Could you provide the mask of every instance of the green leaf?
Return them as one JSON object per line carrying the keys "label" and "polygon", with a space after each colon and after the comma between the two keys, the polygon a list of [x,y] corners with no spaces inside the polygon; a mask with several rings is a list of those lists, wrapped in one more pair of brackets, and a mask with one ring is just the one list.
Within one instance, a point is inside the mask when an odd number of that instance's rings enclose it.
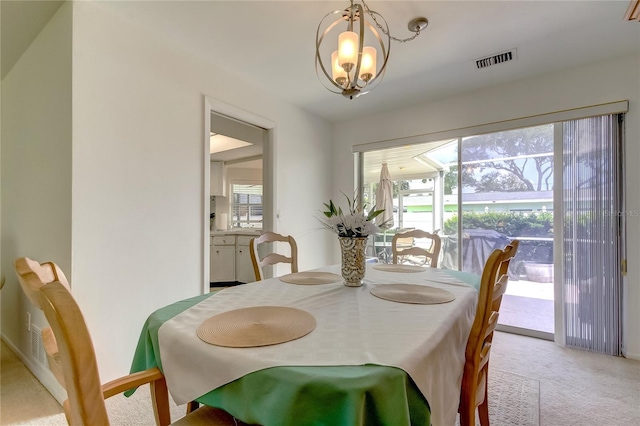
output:
{"label": "green leaf", "polygon": [[333,216],[341,215],[343,213],[342,212],[341,208],[337,208],[333,201],[331,200],[330,199],[329,203],[323,203],[324,205],[328,210],[324,212],[323,212],[325,216],[329,218]]}
{"label": "green leaf", "polygon": [[367,216],[366,220],[369,221],[373,219],[385,211],[385,209],[380,209],[382,210],[371,211]]}

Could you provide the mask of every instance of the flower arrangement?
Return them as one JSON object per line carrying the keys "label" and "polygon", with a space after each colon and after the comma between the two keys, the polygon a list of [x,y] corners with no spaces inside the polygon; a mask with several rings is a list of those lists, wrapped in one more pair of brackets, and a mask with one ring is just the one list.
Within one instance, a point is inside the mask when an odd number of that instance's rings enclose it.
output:
{"label": "flower arrangement", "polygon": [[343,213],[342,209],[336,206],[332,200],[323,204],[328,210],[324,212],[325,219],[321,220],[325,227],[338,234],[339,237],[347,237],[356,238],[367,237],[371,234],[379,231],[379,227],[372,220],[385,210],[372,210],[366,215],[364,210],[365,206],[359,207],[355,196],[353,200],[345,195],[348,203],[349,209],[347,214]]}

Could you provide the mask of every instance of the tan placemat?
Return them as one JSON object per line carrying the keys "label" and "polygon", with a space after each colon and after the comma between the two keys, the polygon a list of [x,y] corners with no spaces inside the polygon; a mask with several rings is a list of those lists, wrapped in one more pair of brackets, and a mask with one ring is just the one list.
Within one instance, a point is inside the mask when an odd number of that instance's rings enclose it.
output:
{"label": "tan placemat", "polygon": [[280,280],[287,283],[303,285],[313,285],[333,283],[337,282],[342,281],[342,277],[336,274],[327,272],[299,272],[286,275],[279,277]]}
{"label": "tan placemat", "polygon": [[300,338],[314,330],[316,326],[316,319],[307,312],[295,308],[276,306],[259,306],[232,310],[211,317],[204,321],[197,330],[198,337],[205,342],[219,346],[242,348],[273,345],[286,342]]}
{"label": "tan placemat", "polygon": [[378,270],[392,272],[422,272],[428,269],[425,267],[414,265],[392,264],[374,264],[373,268]]}
{"label": "tan placemat", "polygon": [[427,286],[412,284],[380,284],[374,286],[370,289],[370,293],[379,298],[396,302],[416,304],[437,304],[450,302],[455,300],[455,295],[445,290]]}

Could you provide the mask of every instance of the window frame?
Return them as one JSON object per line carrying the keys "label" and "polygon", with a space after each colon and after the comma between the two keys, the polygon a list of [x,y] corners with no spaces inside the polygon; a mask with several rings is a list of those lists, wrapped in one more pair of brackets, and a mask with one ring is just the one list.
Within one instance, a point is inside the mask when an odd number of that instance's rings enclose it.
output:
{"label": "window frame", "polygon": [[[242,179],[238,180],[235,179],[229,182],[228,194],[229,194],[229,219],[233,229],[254,228],[262,228],[264,225],[264,186],[262,181],[256,180],[246,180]],[[249,186],[261,186],[260,197],[260,203],[253,203],[249,202],[245,203],[236,203],[236,200],[234,188],[236,185]],[[246,206],[250,209],[257,207],[261,210],[260,220],[242,219],[238,216],[237,221],[235,215],[237,205]],[[249,226],[236,226],[239,224],[244,224]],[[253,224],[259,224],[259,226],[250,226]]]}

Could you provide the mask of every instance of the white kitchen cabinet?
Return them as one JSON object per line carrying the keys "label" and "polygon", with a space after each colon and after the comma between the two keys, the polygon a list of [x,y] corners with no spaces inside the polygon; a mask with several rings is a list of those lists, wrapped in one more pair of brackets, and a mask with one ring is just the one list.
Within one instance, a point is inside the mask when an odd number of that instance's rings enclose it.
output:
{"label": "white kitchen cabinet", "polygon": [[212,161],[210,164],[210,195],[215,196],[226,196],[226,172],[224,162],[216,161]]}
{"label": "white kitchen cabinet", "polygon": [[237,235],[236,244],[236,280],[240,282],[246,283],[255,281],[255,275],[251,258],[250,249],[250,240],[254,237],[250,236]]}
{"label": "white kitchen cabinet", "polygon": [[[251,258],[250,247],[250,243],[251,239],[260,234],[253,235],[229,233],[210,236],[210,282],[237,282],[246,283],[255,281],[255,275]],[[263,247],[259,247],[261,252]]]}
{"label": "white kitchen cabinet", "polygon": [[210,257],[210,282],[231,282],[236,281],[236,270],[235,266],[236,250],[236,237],[232,235],[227,235],[223,236],[215,236],[211,237]]}

